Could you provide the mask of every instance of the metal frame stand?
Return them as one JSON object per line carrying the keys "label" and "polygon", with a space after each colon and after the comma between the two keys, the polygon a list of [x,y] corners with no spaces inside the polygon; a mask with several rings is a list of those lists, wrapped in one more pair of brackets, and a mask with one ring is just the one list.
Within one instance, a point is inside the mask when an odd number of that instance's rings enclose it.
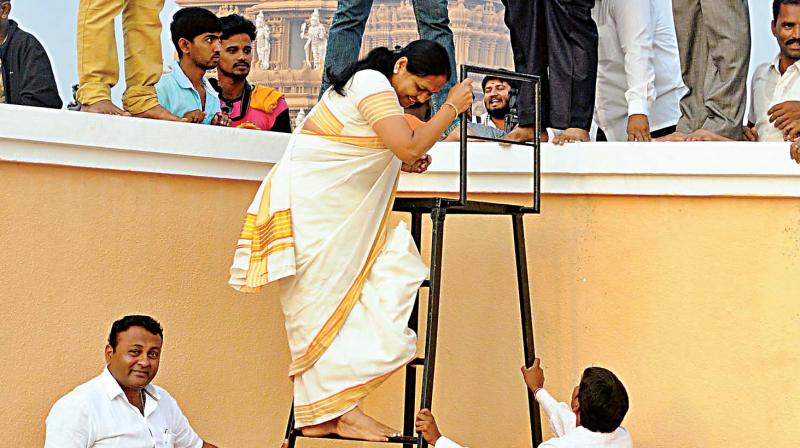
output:
{"label": "metal frame stand", "polygon": [[[415,419],[417,410],[423,408],[431,409],[436,356],[445,218],[449,215],[506,215],[511,217],[514,238],[516,269],[525,365],[532,366],[535,356],[534,337],[523,220],[524,214],[540,212],[540,144],[537,136],[532,143],[522,143],[533,148],[533,206],[529,207],[467,200],[467,139],[466,115],[462,113],[459,199],[440,198],[396,198],[393,211],[411,213],[411,234],[417,246],[421,250],[422,214],[429,214],[432,223],[430,259],[430,280],[423,282],[421,288],[428,288],[428,303],[424,357],[415,359],[406,366],[403,435],[389,439],[388,443],[402,444],[404,448],[412,448],[415,444],[421,448],[426,448],[427,444],[421,435],[415,435]],[[533,84],[535,114],[534,135],[539,136],[540,81],[538,77],[478,67],[461,65],[461,80],[465,79],[469,74],[492,75]],[[540,410],[532,392],[527,390],[532,446],[537,447],[542,441]],[[297,438],[303,434],[294,428],[294,415],[292,406],[286,431],[289,448],[294,448]],[[419,328],[419,291],[409,321],[409,327],[417,333]],[[423,370],[419,407],[416,406],[417,369],[421,365]],[[336,435],[322,437],[329,439],[342,439]],[[499,141],[491,138],[480,138],[482,140]]]}
{"label": "metal frame stand", "polygon": [[[466,201],[466,205],[460,205],[457,200],[444,198],[398,198],[394,205],[394,211],[411,213],[411,233],[417,247],[421,248],[422,214],[430,214],[432,226],[431,237],[430,280],[423,283],[422,287],[428,287],[428,305],[426,321],[426,336],[424,357],[415,359],[406,367],[403,436],[389,439],[388,443],[403,444],[403,448],[411,448],[415,444],[422,448],[426,448],[427,444],[422,437],[414,434],[414,422],[417,410],[421,408],[431,408],[432,402],[438,330],[445,218],[449,215],[511,215],[514,239],[517,281],[525,365],[531,366],[535,357],[535,352],[530,285],[528,276],[523,216],[525,215],[524,207],[473,201]],[[536,447],[542,440],[540,411],[531,391],[527,390],[532,446]],[[294,448],[297,437],[302,437],[301,431],[293,429],[294,421],[292,411],[286,433],[290,448]],[[417,332],[419,328],[419,291],[409,322],[409,328]],[[419,407],[416,406],[416,392],[417,370],[420,366],[424,367]],[[341,439],[337,436],[326,436],[330,439]]]}

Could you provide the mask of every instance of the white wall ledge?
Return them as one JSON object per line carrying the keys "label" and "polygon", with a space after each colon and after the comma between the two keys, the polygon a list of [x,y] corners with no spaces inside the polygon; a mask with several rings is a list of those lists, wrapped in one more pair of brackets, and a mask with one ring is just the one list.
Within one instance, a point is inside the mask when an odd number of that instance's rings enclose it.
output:
{"label": "white wall ledge", "polygon": [[[208,126],[79,113],[1,104],[0,109],[0,162],[47,164],[102,169],[247,180],[260,180],[280,157],[288,141],[289,135]],[[789,143],[589,143],[558,147],[542,145],[542,185],[544,193],[559,194],[653,195],[680,196],[745,196],[800,197],[800,167],[788,158]],[[470,191],[478,193],[525,193],[531,190],[531,149],[520,146],[505,148],[493,143],[470,143],[469,170]],[[440,143],[432,149],[433,164],[424,175],[403,175],[399,189],[410,192],[456,192],[458,188],[458,143]]]}

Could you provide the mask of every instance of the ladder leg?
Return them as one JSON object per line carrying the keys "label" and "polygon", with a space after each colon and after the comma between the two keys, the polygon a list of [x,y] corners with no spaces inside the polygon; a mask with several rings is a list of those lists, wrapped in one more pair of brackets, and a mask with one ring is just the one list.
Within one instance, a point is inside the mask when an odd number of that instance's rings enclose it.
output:
{"label": "ladder leg", "polygon": [[[426,334],[426,342],[424,360],[424,368],[421,401],[420,407],[430,409],[432,401],[433,386],[438,330],[439,299],[440,293],[444,224],[446,211],[440,207],[434,207],[431,213],[432,227],[432,236],[429,295]],[[427,448],[427,443],[420,434],[417,445],[421,448]]]}
{"label": "ladder leg", "polygon": [[294,432],[294,404],[292,401],[292,404],[285,434],[285,440],[288,440],[288,448],[294,448],[296,440],[296,436]]}
{"label": "ladder leg", "polygon": [[[535,357],[534,335],[533,330],[532,313],[526,255],[523,214],[514,214],[513,219],[513,232],[514,236],[518,290],[520,305],[525,364],[528,368],[532,365]],[[542,441],[542,433],[540,411],[538,404],[533,395],[532,391],[528,390],[528,400],[531,430],[532,446],[537,447]]]}
{"label": "ladder leg", "polygon": [[[405,367],[405,390],[404,413],[404,421],[403,434],[406,436],[413,436],[415,432],[416,392],[416,385],[417,375],[415,366],[409,365]],[[412,212],[411,217],[411,233],[417,248],[421,250],[421,241],[422,217],[420,212]],[[419,302],[420,294],[418,290],[414,305],[410,316],[408,325],[411,330],[418,334],[419,320]],[[413,444],[404,444],[402,448],[413,448]]]}

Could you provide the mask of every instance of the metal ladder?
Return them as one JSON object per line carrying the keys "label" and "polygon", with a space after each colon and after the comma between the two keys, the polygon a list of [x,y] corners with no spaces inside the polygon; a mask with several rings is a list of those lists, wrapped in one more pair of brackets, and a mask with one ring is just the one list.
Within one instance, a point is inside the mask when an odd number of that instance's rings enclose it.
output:
{"label": "metal ladder", "polygon": [[[540,145],[538,139],[525,146],[532,146],[534,155],[533,166],[533,207],[467,200],[467,134],[465,122],[466,117],[462,114],[461,139],[460,194],[459,199],[441,198],[396,198],[393,209],[397,212],[411,213],[411,233],[417,247],[421,251],[422,233],[422,214],[429,214],[431,221],[430,276],[420,287],[428,289],[428,305],[426,321],[426,339],[423,357],[412,360],[405,368],[405,386],[403,434],[380,443],[402,444],[404,448],[412,448],[415,444],[421,448],[427,448],[427,442],[419,435],[415,435],[415,417],[418,409],[431,407],[432,401],[437,344],[445,218],[449,215],[506,215],[511,217],[514,238],[516,270],[525,364],[530,367],[535,359],[534,338],[523,219],[524,214],[540,212]],[[461,80],[470,73],[493,75],[533,84],[534,100],[536,115],[535,135],[539,135],[539,77],[471,66],[461,65]],[[540,410],[532,392],[527,390],[532,447],[537,447],[542,441]],[[298,438],[303,437],[302,432],[294,428],[294,414],[292,405],[285,435],[289,448],[294,448]],[[418,333],[420,320],[419,291],[409,321],[409,328]],[[423,367],[423,375],[419,407],[416,406],[417,371],[418,367]],[[334,434],[321,439],[343,439]],[[500,140],[480,136],[479,140],[498,141]]]}

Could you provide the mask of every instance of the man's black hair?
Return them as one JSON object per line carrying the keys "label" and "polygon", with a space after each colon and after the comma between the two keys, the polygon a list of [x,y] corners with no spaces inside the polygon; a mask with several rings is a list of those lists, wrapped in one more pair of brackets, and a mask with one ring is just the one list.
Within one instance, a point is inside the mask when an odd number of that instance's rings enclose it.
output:
{"label": "man's black hair", "polygon": [[198,7],[187,7],[180,10],[174,14],[170,27],[172,41],[180,58],[183,55],[179,45],[179,40],[183,38],[191,41],[196,37],[205,33],[222,33],[222,26],[219,18],[210,11],[206,9]]}
{"label": "man's black hair", "polygon": [[780,12],[781,6],[785,4],[788,5],[800,5],[800,0],[773,0],[773,21],[776,22]]}
{"label": "man's black hair", "polygon": [[133,327],[142,327],[152,334],[160,336],[163,341],[163,330],[160,324],[150,316],[142,315],[128,315],[114,322],[111,328],[108,339],[108,343],[115,351],[117,344],[117,338],[118,334],[124,332]]}
{"label": "man's black hair", "polygon": [[507,83],[512,88],[518,88],[518,82],[504,78],[500,76],[494,75],[487,75],[482,79],[481,84],[481,90],[485,92],[485,87],[489,80],[495,80]]}
{"label": "man's black hair", "polygon": [[221,39],[227,39],[234,35],[243,34],[247,34],[253,42],[256,38],[256,28],[252,21],[238,14],[232,14],[221,18],[220,19],[222,30]]}
{"label": "man's black hair", "polygon": [[606,369],[598,367],[589,367],[584,371],[580,382],[578,396],[579,401],[580,425],[593,432],[610,433],[616,430],[621,424],[629,408],[628,396],[625,387],[613,373]]}
{"label": "man's black hair", "polygon": [[420,39],[409,43],[405,48],[397,47],[394,51],[384,47],[378,47],[371,50],[364,59],[355,62],[348,66],[342,72],[336,72],[332,65],[326,72],[334,91],[340,95],[344,95],[344,89],[349,80],[359,71],[367,69],[375,70],[381,73],[388,79],[392,77],[395,63],[402,57],[408,58],[406,69],[411,74],[422,77],[432,75],[436,76],[442,75],[448,80],[451,75],[448,52],[440,44],[431,40]]}

